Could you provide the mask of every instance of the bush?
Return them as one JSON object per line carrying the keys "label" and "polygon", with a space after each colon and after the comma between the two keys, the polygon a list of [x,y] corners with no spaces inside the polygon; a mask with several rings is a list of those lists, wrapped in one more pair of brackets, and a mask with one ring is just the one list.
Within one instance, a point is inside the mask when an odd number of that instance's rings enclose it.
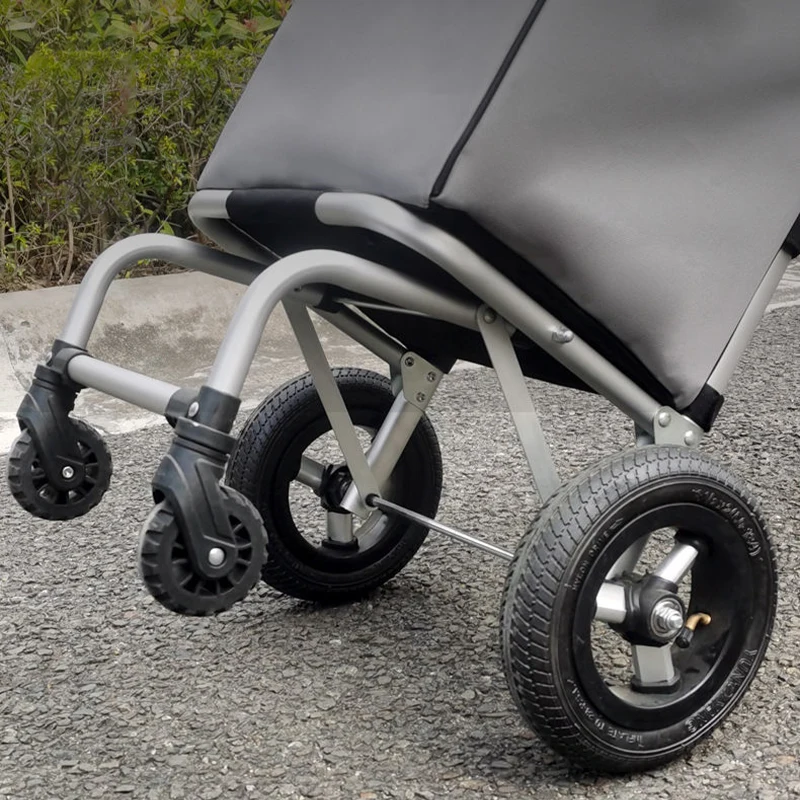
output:
{"label": "bush", "polygon": [[200,171],[241,90],[285,12],[288,3],[233,0],[202,4],[191,0],[103,0],[94,3],[83,0],[0,0],[0,85],[0,288],[32,283],[49,284],[73,280],[112,239],[142,231],[190,232],[185,210]]}

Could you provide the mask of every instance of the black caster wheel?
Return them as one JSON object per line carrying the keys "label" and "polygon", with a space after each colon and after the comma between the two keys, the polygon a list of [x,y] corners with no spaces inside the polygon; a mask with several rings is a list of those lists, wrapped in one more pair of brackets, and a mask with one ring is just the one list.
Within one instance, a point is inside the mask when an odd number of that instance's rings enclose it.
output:
{"label": "black caster wheel", "polygon": [[[428,530],[376,511],[362,522],[348,514],[331,514],[327,510],[350,481],[311,376],[307,374],[284,385],[265,400],[250,417],[233,452],[228,468],[227,482],[250,499],[261,514],[268,534],[268,555],[262,580],[282,593],[316,602],[342,602],[357,598],[382,585],[402,569],[420,548]],[[439,444],[429,420],[421,419],[390,480],[385,496],[391,500],[432,518],[436,514],[441,490],[442,470]],[[335,380],[366,449],[395,401],[388,378],[362,369],[343,368],[334,370]],[[330,537],[331,526],[354,524],[354,539],[345,546]]]}
{"label": "black caster wheel", "polygon": [[84,465],[84,476],[79,484],[66,490],[56,488],[48,480],[29,433],[24,430],[13,444],[8,457],[8,483],[13,496],[24,510],[42,519],[63,521],[73,519],[86,514],[100,502],[108,488],[112,474],[112,463],[110,454],[102,438],[94,428],[77,418],[70,421],[77,438]]}
{"label": "black caster wheel", "polygon": [[738,704],[754,677],[768,645],[776,609],[776,574],[773,554],[765,523],[747,489],[713,461],[697,452],[675,447],[653,446],[612,457],[585,471],[549,499],[515,554],[504,592],[501,632],[503,660],[511,692],[524,718],[546,741],[571,760],[587,768],[608,772],[633,772],[669,763],[711,733]]}
{"label": "black caster wheel", "polygon": [[213,579],[198,574],[193,568],[180,526],[167,501],[157,504],[143,526],[139,543],[139,563],[140,575],[148,590],[159,603],[171,611],[188,616],[207,616],[227,610],[243,599],[258,581],[265,557],[265,533],[257,512],[247,500],[236,492],[223,485],[222,498],[230,523],[236,555],[218,577]]}

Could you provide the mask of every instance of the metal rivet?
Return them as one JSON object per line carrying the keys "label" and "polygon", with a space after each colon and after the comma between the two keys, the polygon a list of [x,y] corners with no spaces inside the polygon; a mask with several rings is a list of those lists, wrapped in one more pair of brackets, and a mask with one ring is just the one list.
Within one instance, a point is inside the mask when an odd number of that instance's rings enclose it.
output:
{"label": "metal rivet", "polygon": [[190,418],[194,418],[198,414],[199,410],[199,404],[196,400],[190,404],[186,415]]}
{"label": "metal rivet", "polygon": [[435,382],[436,378],[436,373],[432,372],[428,372],[426,377],[427,377],[428,382]]}
{"label": "metal rivet", "polygon": [[684,435],[684,443],[688,446],[694,446],[697,442],[697,434],[693,431],[687,431]]}
{"label": "metal rivet", "polygon": [[409,367],[413,367],[415,363],[415,359],[411,356],[407,356],[404,360],[404,362],[405,366]]}
{"label": "metal rivet", "polygon": [[572,331],[565,327],[561,327],[552,332],[552,341],[561,344],[565,344],[570,342],[574,339],[574,335]]}
{"label": "metal rivet", "polygon": [[426,397],[426,395],[422,392],[418,392],[416,395],[416,400],[421,403],[425,401]]}
{"label": "metal rivet", "polygon": [[671,420],[671,415],[668,411],[663,411],[658,413],[657,418],[658,425],[661,427],[666,427],[670,424]]}
{"label": "metal rivet", "polygon": [[74,477],[75,473],[74,469],[70,466],[66,466],[62,468],[61,474],[63,478],[67,480],[71,480]]}
{"label": "metal rivet", "polygon": [[211,565],[216,567],[222,565],[225,559],[225,552],[220,548],[212,548],[208,554],[208,560]]}
{"label": "metal rivet", "polygon": [[491,324],[496,320],[496,313],[491,309],[486,309],[483,314],[483,318],[484,322]]}

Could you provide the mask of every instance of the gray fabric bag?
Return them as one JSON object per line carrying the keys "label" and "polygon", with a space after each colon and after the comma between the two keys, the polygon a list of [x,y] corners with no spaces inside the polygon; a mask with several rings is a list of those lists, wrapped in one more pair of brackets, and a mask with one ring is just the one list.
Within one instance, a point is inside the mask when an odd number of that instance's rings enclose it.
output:
{"label": "gray fabric bag", "polygon": [[628,347],[673,395],[679,408],[696,398],[800,210],[800,4],[793,0],[640,0],[507,0],[489,5],[484,0],[297,0],[235,109],[201,178],[200,189],[307,189],[368,192],[420,208],[436,205],[462,211],[531,264]]}

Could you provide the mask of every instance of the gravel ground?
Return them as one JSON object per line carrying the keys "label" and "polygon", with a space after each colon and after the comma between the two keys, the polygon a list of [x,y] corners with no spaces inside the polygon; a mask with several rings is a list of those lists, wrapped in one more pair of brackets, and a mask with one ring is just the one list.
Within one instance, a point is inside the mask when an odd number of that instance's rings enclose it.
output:
{"label": "gravel ground", "polygon": [[[3,490],[0,500],[0,798],[352,798],[525,797],[772,798],[800,796],[800,655],[800,605],[798,597],[800,505],[796,489],[800,473],[800,360],[796,358],[800,309],[785,309],[769,314],[737,375],[718,428],[705,445],[758,490],[771,523],[782,574],[779,617],[768,660],[740,708],[714,737],[684,760],[654,773],[622,778],[596,777],[572,768],[523,727],[511,702],[499,664],[497,621],[504,564],[433,537],[402,574],[366,602],[327,610],[282,597],[262,586],[237,608],[215,619],[197,620],[172,616],[149,598],[136,575],[137,530],[149,511],[148,481],[169,440],[165,428],[110,439],[117,472],[106,501],[84,520],[53,525],[25,516]],[[444,383],[431,414],[445,452],[445,497],[439,517],[511,548],[537,510],[525,464],[491,372],[459,371]],[[630,427],[622,416],[598,398],[532,384],[562,476],[628,444]]]}

